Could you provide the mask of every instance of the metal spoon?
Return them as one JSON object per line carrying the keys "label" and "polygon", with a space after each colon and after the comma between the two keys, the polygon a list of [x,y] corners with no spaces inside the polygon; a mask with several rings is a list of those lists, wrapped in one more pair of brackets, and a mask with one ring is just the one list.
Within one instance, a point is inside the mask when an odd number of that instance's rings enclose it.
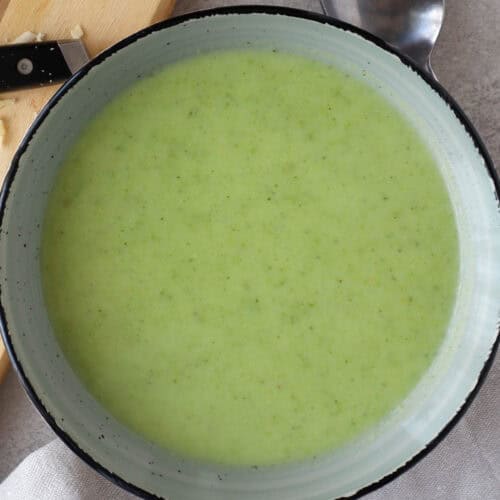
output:
{"label": "metal spoon", "polygon": [[321,0],[322,7],[326,14],[359,27],[379,37],[408,56],[422,69],[436,79],[431,66],[430,57],[443,23],[445,8],[445,0]]}

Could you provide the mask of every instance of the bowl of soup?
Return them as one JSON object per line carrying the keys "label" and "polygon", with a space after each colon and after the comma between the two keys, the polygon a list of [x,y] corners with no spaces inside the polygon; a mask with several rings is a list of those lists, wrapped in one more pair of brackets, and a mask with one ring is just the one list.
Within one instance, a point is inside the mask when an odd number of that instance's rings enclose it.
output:
{"label": "bowl of soup", "polygon": [[443,89],[378,40],[343,23],[292,10],[241,8],[200,13],[156,25],[105,51],[66,84],[43,111],[16,154],[2,192],[0,293],[2,333],[17,372],[38,409],[66,444],[98,471],[138,495],[177,499],[244,498],[328,499],[357,493],[398,471],[428,449],[457,419],[484,376],[497,341],[500,294],[500,219],[497,193],[498,181],[487,153],[471,124]]}

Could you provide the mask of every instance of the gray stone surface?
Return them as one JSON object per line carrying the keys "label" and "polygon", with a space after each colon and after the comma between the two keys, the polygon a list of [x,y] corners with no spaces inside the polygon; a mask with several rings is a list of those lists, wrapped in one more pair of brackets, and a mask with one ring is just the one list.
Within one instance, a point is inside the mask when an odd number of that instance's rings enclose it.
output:
{"label": "gray stone surface", "polygon": [[[434,54],[433,65],[438,78],[462,106],[483,137],[495,162],[500,164],[500,47],[500,38],[496,30],[500,23],[500,0],[447,0],[447,15],[442,33]],[[0,481],[29,453],[54,438],[54,435],[29,402],[12,371],[0,388]],[[500,428],[486,433],[482,422],[485,416],[500,415],[500,358],[497,357],[492,370],[478,396],[464,418],[430,455],[453,464],[451,453],[454,444],[471,439],[484,450],[484,467],[489,468],[498,479],[500,475]],[[412,481],[433,484],[435,493],[445,489],[448,482],[457,480],[453,465],[449,469],[449,473],[434,477],[431,457],[425,457],[412,471]],[[260,2],[253,0],[248,2],[200,0],[179,0],[175,13],[180,14],[191,10],[216,6]],[[268,3],[284,5],[320,11],[319,1],[282,0]],[[487,498],[500,498],[500,483],[485,485],[486,490],[497,492]],[[400,478],[388,486],[387,493],[396,487]],[[457,499],[471,498],[465,493],[457,495]],[[467,471],[467,463],[458,465]]]}

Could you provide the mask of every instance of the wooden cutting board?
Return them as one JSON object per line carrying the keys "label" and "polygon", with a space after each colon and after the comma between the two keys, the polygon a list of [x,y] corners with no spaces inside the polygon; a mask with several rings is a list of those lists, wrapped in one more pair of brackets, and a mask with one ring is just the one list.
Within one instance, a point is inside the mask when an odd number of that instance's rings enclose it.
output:
{"label": "wooden cutting board", "polygon": [[[46,40],[71,38],[70,32],[76,25],[80,25],[84,33],[82,38],[91,57],[130,34],[170,15],[176,0],[0,0],[0,44],[8,43],[24,32],[44,33]],[[57,89],[57,85],[48,87],[0,94],[0,99],[15,98],[15,103],[0,107],[0,118],[7,128],[4,144],[0,146],[0,181],[2,181],[15,151],[24,134],[36,115]],[[8,358],[0,339],[0,383],[8,368]]]}

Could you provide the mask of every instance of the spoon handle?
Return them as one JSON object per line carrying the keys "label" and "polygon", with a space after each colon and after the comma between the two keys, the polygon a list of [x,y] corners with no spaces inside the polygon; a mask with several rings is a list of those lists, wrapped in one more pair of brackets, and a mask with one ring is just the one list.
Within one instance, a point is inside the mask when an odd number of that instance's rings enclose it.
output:
{"label": "spoon handle", "polygon": [[431,66],[431,54],[440,31],[444,16],[445,0],[359,0],[355,1],[335,0],[320,0],[324,13],[358,27],[376,36],[395,48],[401,53],[409,57],[422,70],[433,78],[437,80]]}

